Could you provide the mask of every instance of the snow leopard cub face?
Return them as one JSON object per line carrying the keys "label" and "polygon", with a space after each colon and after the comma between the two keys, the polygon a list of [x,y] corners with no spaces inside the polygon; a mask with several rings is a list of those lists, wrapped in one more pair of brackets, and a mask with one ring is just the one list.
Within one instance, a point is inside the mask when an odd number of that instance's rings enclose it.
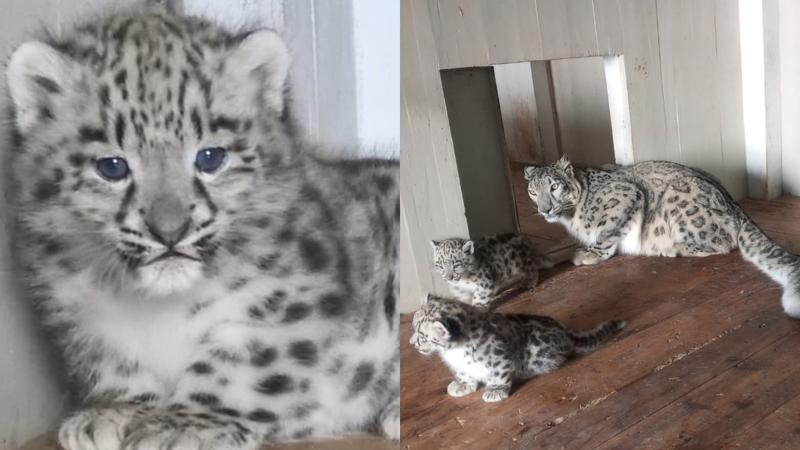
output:
{"label": "snow leopard cub face", "polygon": [[291,159],[291,145],[285,132],[283,92],[289,62],[283,42],[271,31],[258,31],[232,39],[208,23],[196,27],[156,11],[136,20],[122,14],[104,27],[89,24],[67,41],[25,43],[14,54],[8,66],[8,82],[15,109],[16,129],[20,139],[14,164],[24,227],[48,247],[41,254],[61,260],[62,275],[87,271],[101,284],[154,296],[170,295],[185,290],[211,270],[215,256],[247,232],[247,225],[257,224],[276,200],[270,197],[268,185],[282,182],[276,175]]}
{"label": "snow leopard cub face", "polygon": [[478,263],[475,253],[474,244],[472,241],[460,239],[449,239],[440,241],[432,241],[431,244],[433,248],[433,263],[434,267],[446,281],[457,281],[468,278],[478,270]]}
{"label": "snow leopard cub face", "polygon": [[557,222],[559,218],[571,212],[575,207],[580,197],[580,185],[574,175],[573,167],[566,157],[562,157],[559,161],[554,164],[546,166],[529,166],[525,168],[524,175],[528,185],[527,191],[530,198],[537,206],[538,211],[549,223]]}
{"label": "snow leopard cub face", "polygon": [[412,319],[412,326],[414,331],[410,339],[410,344],[416,348],[421,354],[426,355],[451,348],[460,337],[463,327],[462,322],[465,316],[465,312],[458,305],[428,293],[422,308],[415,312]]}

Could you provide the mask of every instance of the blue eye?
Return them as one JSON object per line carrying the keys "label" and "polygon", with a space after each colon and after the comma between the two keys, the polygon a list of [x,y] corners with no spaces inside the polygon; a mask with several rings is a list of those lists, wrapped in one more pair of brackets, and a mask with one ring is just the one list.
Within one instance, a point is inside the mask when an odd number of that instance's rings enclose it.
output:
{"label": "blue eye", "polygon": [[227,158],[226,150],[220,147],[213,147],[199,150],[196,155],[195,164],[196,167],[199,171],[207,173],[212,173],[218,170],[223,164]]}
{"label": "blue eye", "polygon": [[125,159],[117,157],[109,157],[96,160],[96,168],[100,175],[106,179],[112,181],[117,181],[125,178],[129,173],[129,169]]}

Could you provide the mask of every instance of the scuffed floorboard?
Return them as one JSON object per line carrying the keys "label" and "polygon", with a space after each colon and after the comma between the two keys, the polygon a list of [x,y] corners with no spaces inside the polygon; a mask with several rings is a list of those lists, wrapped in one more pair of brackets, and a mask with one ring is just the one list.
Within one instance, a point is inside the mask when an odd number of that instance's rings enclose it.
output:
{"label": "scuffed floorboard", "polygon": [[[704,258],[662,258],[616,257],[600,265],[588,267],[558,266],[547,273],[536,290],[519,293],[500,304],[499,311],[550,315],[575,328],[588,328],[603,320],[625,319],[629,325],[615,340],[594,353],[574,360],[559,371],[516,385],[509,399],[495,404],[482,403],[479,393],[458,399],[446,396],[445,388],[452,377],[437,357],[424,358],[409,347],[410,316],[402,317],[401,346],[402,449],[450,448],[454,449],[503,448],[571,449],[684,448],[786,448],[788,442],[800,449],[800,382],[800,323],[783,315],[780,305],[781,289],[735,253]],[[796,253],[800,252],[800,198],[784,198],[773,201],[746,201],[741,204],[771,237]]]}

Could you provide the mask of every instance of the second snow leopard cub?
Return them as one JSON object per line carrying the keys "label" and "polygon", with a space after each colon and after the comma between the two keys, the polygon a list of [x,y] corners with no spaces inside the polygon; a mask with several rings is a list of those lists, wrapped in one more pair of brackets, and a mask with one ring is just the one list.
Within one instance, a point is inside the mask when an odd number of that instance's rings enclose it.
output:
{"label": "second snow leopard cub", "polygon": [[559,368],[571,357],[592,352],[625,326],[625,321],[610,321],[599,324],[593,330],[580,332],[567,329],[557,321],[549,317],[518,314],[501,314],[465,304],[458,301],[429,295],[424,305],[413,315],[412,324],[414,332],[409,342],[424,356],[437,352],[453,373],[454,379],[447,387],[448,394],[455,397],[467,395],[476,391],[479,384],[485,384],[485,389],[482,397],[485,402],[500,401],[508,397],[514,379],[525,379],[550,372]]}
{"label": "second snow leopard cub", "polygon": [[452,292],[460,299],[476,305],[486,305],[506,289],[523,285],[534,288],[538,280],[538,269],[552,267],[550,261],[537,253],[525,236],[507,233],[473,240],[455,239],[432,241],[434,267],[450,286]]}
{"label": "second snow leopard cub", "polygon": [[524,175],[528,183],[528,194],[547,221],[562,224],[581,244],[572,261],[577,265],[599,263],[616,254],[659,256],[703,256],[727,253],[739,247],[743,257],[784,287],[782,303],[786,314],[800,319],[800,258],[771,241],[740,208],[718,181],[705,173],[676,163],[661,161],[647,161],[628,166],[611,166],[598,169],[575,169],[565,157],[551,165],[525,167]]}
{"label": "second snow leopard cub", "polygon": [[25,43],[14,52],[7,69],[18,137],[12,159],[19,253],[33,300],[60,347],[77,392],[80,408],[62,423],[57,437],[66,450],[165,449],[256,449],[269,442],[303,439],[361,430],[381,430],[388,438],[399,438],[399,364],[396,272],[399,210],[396,161],[347,161],[319,157],[293,137],[285,96],[289,59],[282,39],[267,29],[235,35],[202,20],[148,11],[117,14],[88,24],[58,39]]}

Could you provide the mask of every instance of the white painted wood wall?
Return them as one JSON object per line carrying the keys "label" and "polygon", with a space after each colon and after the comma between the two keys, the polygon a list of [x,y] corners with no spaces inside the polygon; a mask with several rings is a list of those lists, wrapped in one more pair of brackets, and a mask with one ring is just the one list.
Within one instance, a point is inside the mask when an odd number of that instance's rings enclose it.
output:
{"label": "white painted wood wall", "polygon": [[[414,310],[426,292],[447,293],[444,285],[432,271],[428,240],[469,235],[469,218],[458,186],[482,180],[461,180],[456,160],[459,151],[451,138],[441,85],[440,70],[568,58],[603,57],[605,78],[616,101],[603,103],[603,93],[592,87],[591,60],[553,61],[558,121],[563,125],[560,138],[575,155],[589,164],[596,158],[591,143],[598,142],[601,149],[608,147],[609,130],[601,130],[595,125],[612,119],[618,126],[611,130],[618,162],[666,159],[703,169],[717,176],[734,197],[777,195],[774,184],[788,192],[800,192],[800,133],[791,121],[800,119],[800,90],[794,80],[800,80],[800,34],[797,30],[800,8],[793,0],[768,0],[752,2],[763,8],[766,61],[755,69],[766,73],[766,93],[754,101],[766,111],[749,121],[766,129],[762,142],[746,142],[743,93],[742,50],[740,43],[739,0],[507,0],[408,0],[402,2],[402,158],[403,232],[410,240],[403,246],[402,310]],[[749,171],[751,157],[759,171]]]}

